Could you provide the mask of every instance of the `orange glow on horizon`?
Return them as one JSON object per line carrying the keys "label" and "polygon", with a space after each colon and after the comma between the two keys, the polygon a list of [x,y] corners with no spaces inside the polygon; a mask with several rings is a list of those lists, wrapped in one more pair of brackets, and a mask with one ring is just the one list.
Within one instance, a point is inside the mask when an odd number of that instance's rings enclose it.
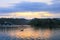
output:
{"label": "orange glow on horizon", "polygon": [[18,12],[14,13],[6,14],[9,16],[0,16],[1,19],[1,17],[4,18],[24,18],[28,19],[35,18],[46,18],[54,16],[52,15],[54,14],[50,14],[49,12]]}

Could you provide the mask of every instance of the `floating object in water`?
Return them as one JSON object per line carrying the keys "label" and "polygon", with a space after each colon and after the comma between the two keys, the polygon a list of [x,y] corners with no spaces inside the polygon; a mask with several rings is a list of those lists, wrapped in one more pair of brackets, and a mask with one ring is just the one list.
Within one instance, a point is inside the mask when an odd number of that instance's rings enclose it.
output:
{"label": "floating object in water", "polygon": [[24,29],[20,30],[23,31],[23,30]]}

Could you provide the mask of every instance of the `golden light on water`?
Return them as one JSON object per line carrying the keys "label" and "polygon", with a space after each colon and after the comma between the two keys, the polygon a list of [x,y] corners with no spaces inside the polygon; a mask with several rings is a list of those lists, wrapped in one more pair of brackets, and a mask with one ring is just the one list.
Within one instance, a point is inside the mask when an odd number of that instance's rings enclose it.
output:
{"label": "golden light on water", "polygon": [[25,29],[23,30],[25,31],[17,30],[13,31],[10,33],[9,34],[10,36],[14,36],[18,38],[49,38],[50,37],[51,31],[49,30],[45,30],[43,31],[39,30],[35,31],[31,28],[27,28]]}
{"label": "golden light on water", "polygon": [[44,35],[41,35],[45,38],[51,37],[50,36],[52,32],[52,30],[51,32],[48,28],[47,30],[44,30],[42,34]]}

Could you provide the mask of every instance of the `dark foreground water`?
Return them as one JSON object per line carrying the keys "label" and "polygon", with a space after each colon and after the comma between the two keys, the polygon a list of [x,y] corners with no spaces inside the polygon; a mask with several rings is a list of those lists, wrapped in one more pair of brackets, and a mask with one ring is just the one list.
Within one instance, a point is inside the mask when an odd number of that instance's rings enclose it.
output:
{"label": "dark foreground water", "polygon": [[51,29],[53,30],[48,29],[44,29],[34,30],[34,29],[30,27],[25,27],[27,28],[23,27],[25,28],[21,27],[22,28],[18,27],[20,28],[0,28],[0,40],[60,40],[60,29]]}

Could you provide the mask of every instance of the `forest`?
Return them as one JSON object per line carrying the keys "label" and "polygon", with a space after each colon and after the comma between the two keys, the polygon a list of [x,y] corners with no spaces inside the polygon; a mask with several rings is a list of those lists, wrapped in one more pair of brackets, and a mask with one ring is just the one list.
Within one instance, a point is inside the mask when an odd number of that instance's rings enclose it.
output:
{"label": "forest", "polygon": [[60,28],[60,18],[47,18],[41,19],[35,18],[31,20],[30,20],[29,24],[33,27],[38,28]]}

